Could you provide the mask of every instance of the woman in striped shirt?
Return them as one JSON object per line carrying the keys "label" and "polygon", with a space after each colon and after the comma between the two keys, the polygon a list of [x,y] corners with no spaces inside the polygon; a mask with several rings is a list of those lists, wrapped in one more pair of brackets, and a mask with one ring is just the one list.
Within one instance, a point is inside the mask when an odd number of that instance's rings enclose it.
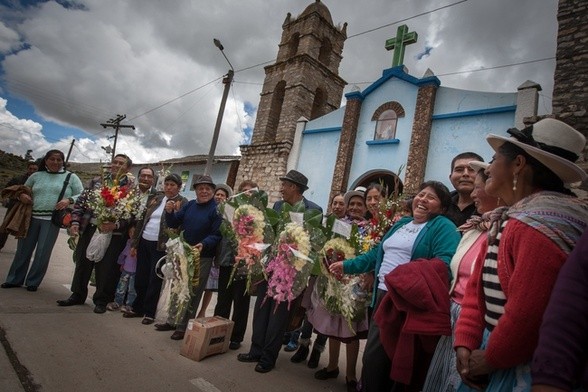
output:
{"label": "woman in striped shirt", "polygon": [[488,391],[529,391],[531,387],[529,365],[538,340],[539,326],[558,272],[588,223],[588,205],[574,197],[563,184],[586,180],[586,173],[574,163],[585,148],[585,139],[583,135],[561,121],[545,119],[523,130],[510,129],[511,138],[493,135],[486,138],[496,153],[487,171],[488,177],[485,189],[488,194],[503,199],[509,208],[496,216],[490,229],[486,249],[482,249],[462,302],[462,310],[456,326],[454,347],[457,353],[457,368],[463,381],[458,391],[484,388]]}

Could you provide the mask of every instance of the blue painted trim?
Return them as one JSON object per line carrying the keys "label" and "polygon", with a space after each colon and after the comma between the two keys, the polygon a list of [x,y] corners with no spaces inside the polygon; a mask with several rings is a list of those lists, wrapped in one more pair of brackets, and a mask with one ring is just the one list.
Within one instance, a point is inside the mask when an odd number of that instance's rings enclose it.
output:
{"label": "blue painted trim", "polygon": [[364,101],[362,100],[366,97],[361,92],[357,91],[353,91],[346,94],[345,93],[345,98],[348,100],[357,100]]}
{"label": "blue painted trim", "polygon": [[366,144],[369,145],[374,145],[393,144],[399,144],[400,140],[398,139],[387,139],[383,140],[370,140],[366,141]]}
{"label": "blue painted trim", "polygon": [[433,115],[432,118],[433,120],[465,117],[483,115],[488,114],[492,114],[510,112],[515,112],[517,107],[516,105],[498,107],[487,109],[482,109],[459,112],[441,114]]}
{"label": "blue painted trim", "polygon": [[[383,70],[382,77],[366,88],[361,94],[363,99],[371,93],[377,89],[383,84],[390,79],[394,77],[412,84],[419,87],[426,85],[434,85],[438,87],[442,84],[436,76],[427,77],[419,79],[411,75],[407,74],[404,70],[404,66],[401,65],[399,66]],[[346,97],[350,94],[350,92]]]}
{"label": "blue painted trim", "polygon": [[323,133],[336,132],[340,132],[342,128],[343,127],[330,127],[330,128],[310,129],[305,130],[301,133],[304,134],[312,134]]}

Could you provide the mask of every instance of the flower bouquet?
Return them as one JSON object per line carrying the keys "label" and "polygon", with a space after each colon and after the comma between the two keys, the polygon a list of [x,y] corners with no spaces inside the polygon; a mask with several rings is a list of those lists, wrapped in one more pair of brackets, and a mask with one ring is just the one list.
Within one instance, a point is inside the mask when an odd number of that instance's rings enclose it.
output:
{"label": "flower bouquet", "polygon": [[339,314],[346,320],[351,331],[354,331],[353,326],[353,322],[358,322],[366,317],[367,308],[371,300],[370,292],[364,288],[363,276],[349,275],[344,275],[339,279],[329,272],[329,267],[332,263],[355,257],[355,249],[346,239],[339,237],[335,237],[326,242],[322,251],[322,257],[321,268],[322,274],[317,280],[317,284],[316,289],[318,292],[320,300],[328,311],[332,314]]}
{"label": "flower bouquet", "polygon": [[285,225],[276,242],[273,254],[265,268],[265,272],[268,281],[267,298],[273,298],[276,302],[276,307],[279,302],[288,301],[288,308],[293,300],[300,295],[307,285],[308,281],[313,265],[313,260],[309,257],[311,250],[311,245],[310,236],[303,226],[297,223],[290,222]]}
{"label": "flower bouquet", "polygon": [[[111,187],[104,182],[100,188],[89,190],[87,195],[86,206],[92,210],[97,222],[98,228],[102,224],[108,222],[116,223],[121,220],[127,220],[138,213],[141,208],[141,202],[140,197],[131,184],[119,186],[117,179]],[[112,233],[102,233],[97,229],[91,240],[86,253],[86,257],[90,260],[98,262],[102,259],[110,242]]]}
{"label": "flower bouquet", "polygon": [[225,218],[220,226],[223,237],[228,238],[235,250],[235,258],[229,284],[237,276],[246,275],[247,282],[245,290],[250,291],[255,284],[263,279],[263,272],[262,261],[266,256],[273,241],[274,235],[267,213],[267,194],[262,191],[255,191],[250,194],[240,194],[219,206],[219,210]]}
{"label": "flower bouquet", "polygon": [[171,325],[176,325],[182,320],[190,304],[190,301],[193,294],[193,288],[198,286],[199,282],[200,253],[198,249],[193,247],[186,242],[182,234],[168,240],[166,244],[166,252],[165,263],[161,268],[165,284],[166,295],[162,295],[162,300],[158,303],[157,316],[157,320],[164,320]]}

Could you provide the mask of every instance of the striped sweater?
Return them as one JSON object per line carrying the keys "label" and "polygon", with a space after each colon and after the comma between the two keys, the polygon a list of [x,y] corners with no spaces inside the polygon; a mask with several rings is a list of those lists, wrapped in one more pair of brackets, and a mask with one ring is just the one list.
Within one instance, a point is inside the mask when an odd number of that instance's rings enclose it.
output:
{"label": "striped sweater", "polygon": [[[24,184],[32,189],[33,201],[33,209],[32,213],[33,217],[50,217],[54,209],[61,191],[68,172],[63,172],[53,173],[44,171],[40,171],[32,174]],[[76,199],[83,189],[82,182],[76,174],[72,174],[65,192],[63,198],[71,198]]]}

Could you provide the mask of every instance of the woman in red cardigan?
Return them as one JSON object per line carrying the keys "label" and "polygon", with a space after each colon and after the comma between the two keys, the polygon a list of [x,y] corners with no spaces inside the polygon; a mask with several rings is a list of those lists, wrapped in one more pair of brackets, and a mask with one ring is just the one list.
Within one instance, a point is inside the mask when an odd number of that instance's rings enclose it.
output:
{"label": "woman in red cardigan", "polygon": [[490,135],[486,138],[496,153],[487,171],[486,192],[505,201],[509,208],[496,210],[486,250],[481,252],[473,274],[467,286],[461,313],[456,326],[454,346],[457,352],[457,366],[463,382],[458,391],[487,387],[485,391],[531,391],[530,363],[538,338],[540,323],[558,272],[586,226],[588,219],[588,205],[573,196],[563,184],[586,180],[586,173],[574,163],[582,152],[586,142],[583,135],[561,121],[545,119],[523,130],[510,129],[511,138]]}

